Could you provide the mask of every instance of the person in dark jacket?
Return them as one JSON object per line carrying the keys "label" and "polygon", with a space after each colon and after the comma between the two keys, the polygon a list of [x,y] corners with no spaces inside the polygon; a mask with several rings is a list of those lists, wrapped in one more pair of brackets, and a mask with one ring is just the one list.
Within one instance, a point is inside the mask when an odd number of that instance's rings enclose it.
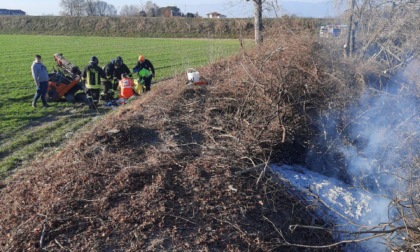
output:
{"label": "person in dark jacket", "polygon": [[124,63],[122,58],[119,55],[115,60],[114,67],[115,65],[114,72],[114,78],[121,80],[121,76],[124,74],[128,76],[132,75],[131,74],[129,69],[125,63]]}
{"label": "person in dark jacket", "polygon": [[116,92],[119,84],[119,82],[122,78],[120,77],[124,74],[128,76],[131,76],[130,70],[129,69],[125,63],[124,63],[122,58],[119,56],[117,57],[116,57],[114,65],[114,80],[112,88],[113,88],[114,92]]}
{"label": "person in dark jacket", "polygon": [[106,77],[104,70],[100,67],[98,66],[99,62],[97,57],[93,56],[90,60],[89,65],[83,70],[82,75],[82,79],[85,83],[85,90],[87,101],[89,105],[90,108],[95,108],[95,103],[96,105],[99,101],[100,96],[101,80],[105,79]]}
{"label": "person in dark jacket", "polygon": [[42,59],[40,55],[36,55],[33,63],[31,67],[32,73],[33,78],[36,86],[36,93],[33,100],[32,105],[32,107],[36,108],[37,107],[36,103],[40,97],[43,104],[43,107],[49,107],[46,100],[46,94],[48,89],[48,85],[49,77],[47,69],[43,63],[42,64]]}
{"label": "person in dark jacket", "polygon": [[[134,69],[133,70],[134,73],[138,73],[143,72],[140,76],[140,73],[138,77],[143,78],[146,89],[146,91],[150,91],[151,83],[152,79],[155,75],[155,70],[153,64],[147,59],[142,55],[140,55],[138,59],[138,61]],[[140,71],[142,70],[147,70],[145,71]]]}
{"label": "person in dark jacket", "polygon": [[107,78],[102,81],[101,80],[102,90],[102,94],[101,92],[102,99],[109,101],[115,97],[115,91],[113,88],[113,81],[115,69],[115,60],[111,58],[111,61],[105,65],[103,69]]}

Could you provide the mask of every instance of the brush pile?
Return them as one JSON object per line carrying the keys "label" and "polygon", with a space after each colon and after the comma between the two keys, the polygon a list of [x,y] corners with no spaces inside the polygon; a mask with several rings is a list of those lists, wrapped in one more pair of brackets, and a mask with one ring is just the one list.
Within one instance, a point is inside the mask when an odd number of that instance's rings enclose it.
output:
{"label": "brush pile", "polygon": [[0,182],[0,251],[277,251],[307,251],[305,247],[290,246],[290,244],[317,245],[333,243],[332,236],[328,231],[312,230],[289,230],[289,224],[323,224],[312,213],[312,209],[293,198],[259,169],[237,175],[238,171],[274,160],[278,162],[298,162],[305,155],[306,143],[315,133],[310,115],[327,107],[330,102],[346,102],[339,94],[351,89],[340,85],[325,71],[329,64],[318,60],[323,52],[309,31],[291,23],[278,28],[261,46],[252,51],[244,51],[238,56],[200,69],[200,74],[208,79],[210,85],[202,87],[185,86],[185,75],[163,82],[158,88],[88,126],[58,153],[46,159],[40,160]]}

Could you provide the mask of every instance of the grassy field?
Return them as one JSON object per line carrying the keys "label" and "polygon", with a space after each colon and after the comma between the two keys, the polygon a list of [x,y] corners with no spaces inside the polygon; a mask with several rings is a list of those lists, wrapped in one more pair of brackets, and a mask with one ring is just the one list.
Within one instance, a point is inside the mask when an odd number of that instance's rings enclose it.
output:
{"label": "grassy field", "polygon": [[2,53],[0,68],[0,137],[0,175],[6,171],[11,170],[45,150],[58,145],[67,137],[95,117],[104,113],[109,110],[99,110],[93,113],[84,106],[75,107],[71,104],[63,102],[50,103],[53,107],[33,109],[31,103],[35,90],[30,68],[35,54],[42,54],[44,63],[50,72],[55,65],[53,54],[62,53],[69,61],[83,69],[88,63],[91,56],[98,56],[101,67],[112,59],[120,55],[131,70],[134,66],[139,54],[145,55],[154,65],[156,69],[156,81],[178,74],[185,73],[188,68],[195,68],[215,61],[220,58],[229,56],[239,51],[239,40],[191,39],[166,39],[132,38],[84,37],[56,36],[8,35],[0,35],[0,49]]}

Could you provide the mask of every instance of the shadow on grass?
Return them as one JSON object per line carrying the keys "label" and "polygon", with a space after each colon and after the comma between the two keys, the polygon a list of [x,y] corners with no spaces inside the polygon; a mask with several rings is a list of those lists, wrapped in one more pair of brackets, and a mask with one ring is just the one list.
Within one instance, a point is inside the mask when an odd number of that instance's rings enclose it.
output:
{"label": "shadow on grass", "polygon": [[35,94],[35,90],[33,94],[29,94],[24,96],[20,96],[15,98],[14,97],[10,97],[6,100],[9,102],[17,103],[21,103],[25,104],[26,103],[30,106]]}

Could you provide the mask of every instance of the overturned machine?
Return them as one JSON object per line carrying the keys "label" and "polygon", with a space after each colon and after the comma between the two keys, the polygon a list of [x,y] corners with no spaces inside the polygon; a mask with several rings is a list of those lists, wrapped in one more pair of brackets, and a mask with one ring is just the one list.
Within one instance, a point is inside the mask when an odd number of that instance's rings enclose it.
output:
{"label": "overturned machine", "polygon": [[47,95],[47,101],[61,101],[64,97],[68,102],[85,101],[86,97],[83,91],[83,87],[80,82],[81,78],[81,72],[79,68],[71,63],[66,59],[65,59],[61,53],[56,53],[58,54],[54,54],[54,59],[57,65],[58,69],[49,74],[49,79]]}

